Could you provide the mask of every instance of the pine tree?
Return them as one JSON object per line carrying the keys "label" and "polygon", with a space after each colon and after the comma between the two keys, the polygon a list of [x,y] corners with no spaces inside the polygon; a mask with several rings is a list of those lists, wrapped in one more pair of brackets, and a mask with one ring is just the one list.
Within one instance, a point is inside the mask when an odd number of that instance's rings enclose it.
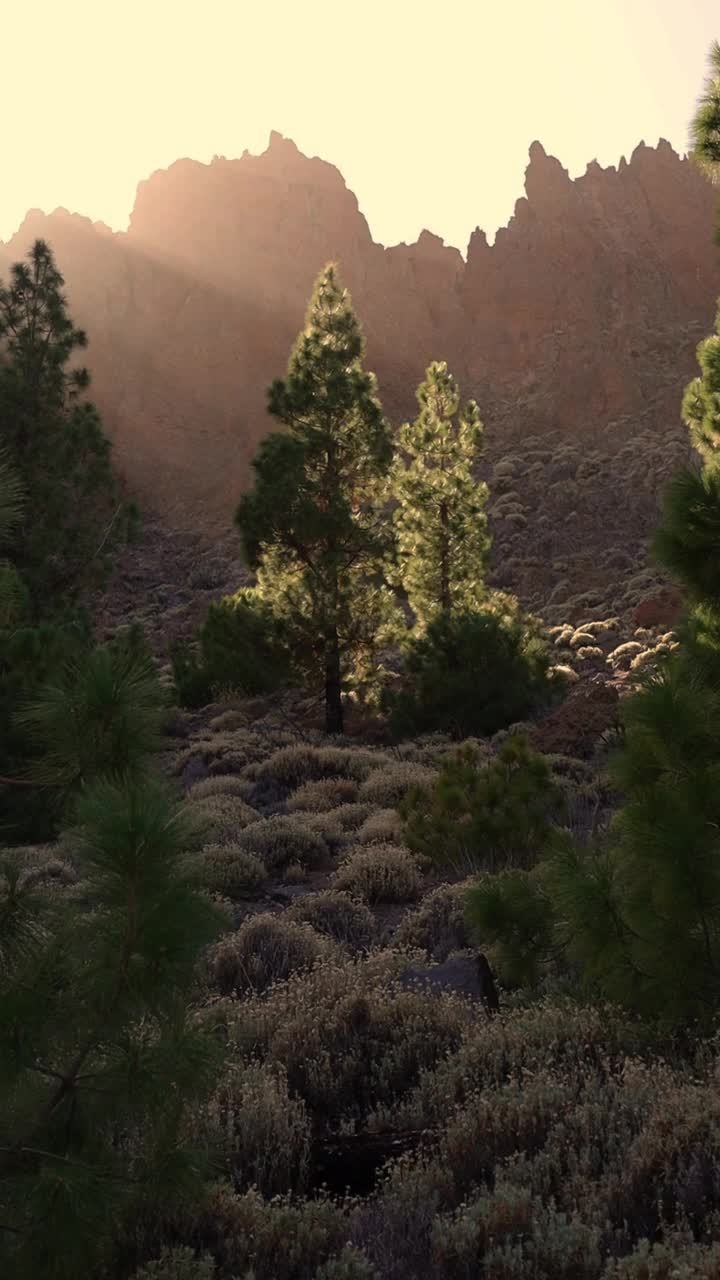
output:
{"label": "pine tree", "polygon": [[284,622],[291,636],[295,664],[324,685],[327,732],[343,732],[343,688],[372,671],[376,648],[393,621],[394,605],[380,573],[391,543],[384,503],[384,481],[392,459],[392,439],[379,402],[374,374],[362,370],[364,343],[347,291],[341,287],[332,263],[318,276],[302,330],[291,352],[286,379],[274,381],[269,392],[269,412],[287,428],[264,439],[254,461],[255,487],[240,502],[236,517],[250,566],[258,570],[258,592]]}
{"label": "pine tree", "polygon": [[79,399],[90,383],[86,368],[68,366],[76,351],[87,346],[87,335],[72,324],[62,290],[63,280],[47,243],[37,240],[26,262],[13,265],[9,286],[0,286],[0,444],[22,483],[27,499],[24,519],[20,522],[8,555],[28,588],[31,619],[36,620],[64,610],[91,583],[102,577],[110,551],[126,531],[130,510],[120,499],[110,463],[111,448],[94,405]]}
{"label": "pine tree", "polygon": [[[707,80],[691,124],[691,156],[712,182],[717,183],[720,173],[720,42],[714,41],[710,51],[710,65],[711,73]],[[720,208],[719,206],[715,234],[715,243],[720,245]]]}
{"label": "pine tree", "polygon": [[22,519],[25,499],[24,491],[16,472],[8,460],[7,455],[0,453],[0,653],[2,633],[16,623],[17,619],[21,616],[25,606],[25,591],[19,575],[12,565],[2,556],[10,541],[14,531]]}
{"label": "pine tree", "polygon": [[191,1023],[189,1009],[200,951],[219,934],[220,916],[209,900],[197,891],[184,862],[192,831],[184,814],[154,778],[137,781],[99,780],[83,792],[76,812],[77,826],[65,836],[65,851],[81,878],[81,895],[54,887],[52,868],[23,866],[20,854],[6,853],[0,866],[0,1271],[7,1280],[68,1280],[109,1274],[102,1265],[115,1262],[119,1243],[189,1190],[197,1191],[203,1163],[182,1137],[187,1105],[210,1082],[214,1060],[212,1045]]}
{"label": "pine tree", "polygon": [[483,428],[477,404],[471,400],[460,413],[460,397],[456,382],[444,362],[433,362],[427,370],[425,379],[416,392],[421,411],[413,423],[406,423],[400,430],[398,455],[392,471],[392,489],[398,505],[394,515],[398,533],[399,577],[420,627],[424,628],[433,619],[452,610],[477,611],[484,600],[483,569],[490,542],[484,510],[488,488],[474,478],[473,471],[482,449]]}
{"label": "pine tree", "polygon": [[210,1083],[216,1054],[190,1017],[200,951],[217,936],[224,919],[196,885],[192,852],[199,836],[189,815],[148,767],[164,695],[137,639],[131,633],[92,655],[87,667],[67,671],[65,681],[45,689],[34,708],[33,728],[42,746],[40,779],[65,796],[67,820],[61,854],[79,879],[69,890],[57,885],[58,860],[27,859],[25,849],[0,850],[0,1273],[11,1280],[34,1276],[63,1280],[113,1274],[121,1241],[136,1235],[187,1191],[197,1190],[203,1162],[186,1143],[187,1104]]}

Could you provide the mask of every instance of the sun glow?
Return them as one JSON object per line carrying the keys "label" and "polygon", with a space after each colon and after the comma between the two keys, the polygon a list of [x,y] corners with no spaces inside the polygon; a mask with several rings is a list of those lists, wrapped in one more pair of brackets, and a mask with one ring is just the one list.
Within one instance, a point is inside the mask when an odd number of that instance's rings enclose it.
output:
{"label": "sun glow", "polygon": [[507,221],[521,190],[529,143],[536,137],[576,177],[591,159],[614,165],[642,139],[652,146],[664,135],[680,153],[686,149],[688,120],[705,70],[708,45],[719,34],[714,0],[606,0],[598,7],[572,0],[517,0],[512,6],[476,0],[364,0],[362,7],[321,0],[300,6],[293,0],[205,0],[127,0],[120,6],[101,0],[5,1],[2,11],[4,97],[10,105],[3,137],[3,189],[0,201],[0,240],[11,237],[28,209],[62,206],[123,230],[127,225],[137,182],[183,155],[202,160],[264,150],[271,128],[293,139],[303,151],[335,163],[357,196],[375,238],[385,244],[413,240],[425,226],[465,251],[471,230],[480,224],[490,235]]}

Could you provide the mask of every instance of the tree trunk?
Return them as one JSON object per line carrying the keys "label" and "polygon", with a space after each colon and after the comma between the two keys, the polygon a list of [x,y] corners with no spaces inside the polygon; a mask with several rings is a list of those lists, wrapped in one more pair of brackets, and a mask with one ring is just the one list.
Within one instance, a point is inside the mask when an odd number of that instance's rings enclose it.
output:
{"label": "tree trunk", "polygon": [[325,650],[325,692],[326,714],[326,733],[331,734],[344,734],[344,723],[341,690],[341,677],[339,640],[336,626],[329,633],[326,639]]}
{"label": "tree trunk", "polygon": [[442,531],[440,577],[440,602],[442,613],[449,614],[451,605],[450,580],[449,545],[448,518],[447,502],[443,500],[440,507],[440,518]]}

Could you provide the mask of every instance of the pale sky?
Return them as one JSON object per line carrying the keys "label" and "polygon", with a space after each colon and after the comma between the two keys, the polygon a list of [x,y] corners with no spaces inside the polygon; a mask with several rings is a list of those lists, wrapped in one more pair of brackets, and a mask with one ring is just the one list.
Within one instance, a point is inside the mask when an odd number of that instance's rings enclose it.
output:
{"label": "pale sky", "polygon": [[232,157],[264,151],[272,128],[293,139],[304,153],[335,163],[357,197],[374,239],[384,244],[414,241],[424,226],[465,252],[470,233],[479,224],[491,240],[521,194],[529,144],[536,138],[576,177],[593,158],[605,167],[630,154],[641,138],[652,146],[663,136],[682,154],[687,150],[688,124],[707,72],[709,44],[720,35],[718,0],[114,0],[0,0],[3,118],[0,146],[0,240],[10,238],[28,209],[64,207],[125,230],[139,181],[183,156],[207,162],[216,154]]}

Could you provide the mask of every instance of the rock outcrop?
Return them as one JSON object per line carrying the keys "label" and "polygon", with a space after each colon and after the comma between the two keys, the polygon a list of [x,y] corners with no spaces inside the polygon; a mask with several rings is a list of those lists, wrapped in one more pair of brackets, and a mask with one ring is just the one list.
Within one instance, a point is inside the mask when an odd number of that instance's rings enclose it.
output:
{"label": "rock outcrop", "polygon": [[335,166],[301,154],[292,142],[273,132],[264,154],[202,163],[183,159],[140,183],[128,231],[121,234],[61,209],[49,215],[32,210],[10,243],[0,246],[0,276],[40,235],[50,242],[65,277],[72,316],[88,330],[93,393],[116,444],[117,458],[144,501],[177,523],[210,531],[227,526],[259,439],[273,426],[264,409],[269,380],[283,373],[317,273],[328,260],[337,260],[367,336],[367,364],[377,372],[385,410],[395,421],[415,411],[415,389],[430,359],[447,359],[460,380],[463,395],[477,397],[493,445],[550,427],[597,436],[616,418],[650,408],[659,424],[677,418],[681,387],[694,370],[694,347],[712,325],[720,282],[720,263],[712,244],[714,192],[686,159],[679,158],[667,143],[639,147],[615,169],[592,164],[576,181],[537,142],[531,145],[523,198],[491,247],[480,229],[470,239],[467,259],[426,230],[415,244],[385,248],[374,242],[355,198]]}

